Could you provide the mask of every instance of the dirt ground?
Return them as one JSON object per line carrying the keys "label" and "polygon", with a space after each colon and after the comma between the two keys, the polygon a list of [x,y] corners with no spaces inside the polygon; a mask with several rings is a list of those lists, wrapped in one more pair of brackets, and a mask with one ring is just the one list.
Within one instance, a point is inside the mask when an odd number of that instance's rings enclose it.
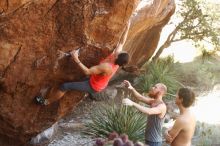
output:
{"label": "dirt ground", "polygon": [[95,101],[89,98],[84,98],[73,110],[73,112],[69,114],[58,122],[58,126],[56,134],[53,137],[51,141],[44,144],[41,146],[93,146],[94,142],[94,138],[93,140],[90,136],[82,134],[82,131],[85,130],[84,123],[89,120],[89,115],[93,110],[96,107],[103,103],[105,101]]}

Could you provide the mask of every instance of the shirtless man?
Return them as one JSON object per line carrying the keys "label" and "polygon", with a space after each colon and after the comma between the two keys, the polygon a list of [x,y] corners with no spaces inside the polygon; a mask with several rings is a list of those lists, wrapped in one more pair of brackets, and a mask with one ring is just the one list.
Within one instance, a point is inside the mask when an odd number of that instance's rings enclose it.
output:
{"label": "shirtless man", "polygon": [[194,134],[196,124],[196,120],[195,117],[190,111],[189,107],[194,103],[195,99],[195,95],[193,91],[192,91],[188,88],[180,88],[177,93],[175,102],[178,107],[180,111],[180,115],[176,120],[173,127],[172,128],[167,130],[165,133],[166,142],[170,144],[172,145],[170,146],[191,146],[191,140]]}
{"label": "shirtless man", "polygon": [[137,92],[134,87],[130,84],[130,82],[125,80],[124,83],[127,88],[133,93],[134,97],[140,101],[149,105],[149,107],[143,106],[127,98],[123,99],[122,102],[125,105],[134,107],[143,113],[147,115],[148,115],[147,120],[145,132],[145,143],[150,146],[162,146],[162,126],[164,122],[164,118],[166,113],[166,109],[167,109],[165,104],[163,101],[163,97],[166,93],[167,92],[167,88],[164,84],[160,83],[158,83],[152,87],[149,91],[148,96],[144,96]]}

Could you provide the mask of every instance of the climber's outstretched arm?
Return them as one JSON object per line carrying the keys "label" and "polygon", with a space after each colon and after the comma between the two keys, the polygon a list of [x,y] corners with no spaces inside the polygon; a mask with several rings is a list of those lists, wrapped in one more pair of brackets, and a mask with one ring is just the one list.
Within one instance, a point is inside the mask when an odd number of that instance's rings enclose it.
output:
{"label": "climber's outstretched arm", "polygon": [[117,56],[122,50],[124,45],[127,38],[128,33],[130,26],[130,20],[129,20],[125,29],[123,33],[121,39],[120,37],[119,43],[115,49],[113,53]]}
{"label": "climber's outstretched arm", "polygon": [[73,59],[78,65],[80,67],[86,76],[87,75],[98,74],[107,73],[109,69],[109,64],[105,63],[100,64],[95,66],[93,66],[90,68],[87,67],[79,60],[78,55],[79,57],[79,52],[76,50],[74,50],[71,52],[70,53],[73,58]]}

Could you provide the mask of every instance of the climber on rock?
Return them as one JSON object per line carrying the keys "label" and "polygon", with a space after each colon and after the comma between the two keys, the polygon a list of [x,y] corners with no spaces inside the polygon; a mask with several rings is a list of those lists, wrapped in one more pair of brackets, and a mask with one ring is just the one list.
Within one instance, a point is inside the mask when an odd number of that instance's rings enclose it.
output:
{"label": "climber on rock", "polygon": [[79,82],[70,82],[64,83],[57,89],[53,88],[49,91],[48,96],[49,97],[45,98],[44,97],[40,95],[35,97],[37,104],[43,105],[47,105],[52,103],[58,100],[63,97],[63,96],[67,91],[74,90],[82,91],[87,92],[92,95],[93,94],[101,91],[105,89],[113,75],[115,74],[119,67],[123,67],[125,65],[129,62],[129,55],[127,52],[123,51],[122,50],[123,47],[127,37],[128,31],[130,27],[130,22],[128,22],[128,23],[119,43],[113,52],[108,56],[105,59],[101,60],[99,64],[90,68],[86,67],[79,59],[79,51],[75,50],[71,52],[70,53],[70,54],[73,59],[84,73],[84,74],[90,76],[87,80]]}

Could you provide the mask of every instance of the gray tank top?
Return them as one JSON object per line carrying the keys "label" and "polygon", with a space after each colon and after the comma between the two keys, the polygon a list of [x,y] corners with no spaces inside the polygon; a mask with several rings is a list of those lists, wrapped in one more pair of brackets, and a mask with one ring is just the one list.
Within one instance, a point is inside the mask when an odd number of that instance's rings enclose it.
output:
{"label": "gray tank top", "polygon": [[[162,142],[162,125],[164,121],[165,117],[165,115],[162,119],[157,116],[159,115],[149,115],[147,119],[147,123],[145,131],[145,140],[152,142]],[[163,104],[163,102],[156,105],[157,107],[159,104]]]}

